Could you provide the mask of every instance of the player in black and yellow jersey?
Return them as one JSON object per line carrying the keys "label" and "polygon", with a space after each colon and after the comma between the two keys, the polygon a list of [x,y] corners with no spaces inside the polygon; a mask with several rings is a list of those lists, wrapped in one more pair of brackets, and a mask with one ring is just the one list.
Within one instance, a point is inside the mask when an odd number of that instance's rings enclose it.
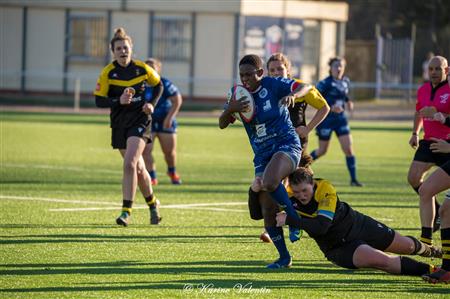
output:
{"label": "player in black and yellow jersey", "polygon": [[328,260],[339,266],[350,269],[363,268],[375,268],[389,273],[420,276],[435,271],[435,266],[416,261],[408,257],[403,256],[389,255],[384,252],[411,255],[418,255],[428,257],[442,257],[442,252],[439,248],[425,244],[413,237],[401,235],[392,229],[370,217],[353,210],[347,203],[340,201],[333,185],[328,181],[320,179],[314,179],[311,171],[305,168],[298,168],[289,178],[288,192],[295,209],[301,217],[300,220],[287,216],[284,212],[278,213],[276,217],[278,227],[287,224],[298,227],[308,233],[310,237],[314,239]]}
{"label": "player in black and yellow jersey", "polygon": [[[154,196],[149,175],[145,168],[142,153],[147,143],[151,142],[151,115],[163,91],[163,87],[159,76],[156,71],[143,62],[131,59],[132,51],[132,41],[123,28],[118,28],[110,43],[114,61],[106,66],[101,73],[94,93],[97,107],[111,108],[110,117],[112,132],[112,147],[119,150],[124,160],[122,185],[123,199],[122,214],[115,220],[118,225],[128,226],[137,186],[139,187],[150,209],[150,224],[159,224],[161,218],[159,214],[159,201]],[[145,102],[143,95],[146,85],[154,87],[153,97]]]}

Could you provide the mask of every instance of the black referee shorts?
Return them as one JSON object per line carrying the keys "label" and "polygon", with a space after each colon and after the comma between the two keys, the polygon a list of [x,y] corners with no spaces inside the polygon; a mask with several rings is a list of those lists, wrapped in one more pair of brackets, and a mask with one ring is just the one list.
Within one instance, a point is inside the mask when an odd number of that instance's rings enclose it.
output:
{"label": "black referee shorts", "polygon": [[[416,152],[413,160],[416,161],[429,163],[433,163],[438,166],[440,166],[444,164],[448,161],[450,160],[450,154],[448,153],[433,153],[430,148],[430,144],[434,142],[435,141],[427,140],[420,140],[419,142],[419,146]],[[449,142],[449,140],[446,141]]]}

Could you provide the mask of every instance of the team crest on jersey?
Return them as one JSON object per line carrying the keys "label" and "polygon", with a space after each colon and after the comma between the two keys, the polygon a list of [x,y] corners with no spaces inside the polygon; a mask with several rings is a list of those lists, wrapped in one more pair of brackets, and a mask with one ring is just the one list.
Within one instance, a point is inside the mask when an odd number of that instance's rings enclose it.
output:
{"label": "team crest on jersey", "polygon": [[96,86],[96,91],[100,91],[101,87],[100,83],[97,83]]}
{"label": "team crest on jersey", "polygon": [[263,88],[258,94],[259,97],[261,98],[265,98],[267,96],[268,92],[266,88]]}
{"label": "team crest on jersey", "polygon": [[445,104],[447,101],[449,97],[449,94],[447,93],[440,96],[440,102],[441,104]]}
{"label": "team crest on jersey", "polygon": [[140,74],[140,70],[138,69],[136,69],[136,75],[139,76]]}
{"label": "team crest on jersey", "polygon": [[268,111],[272,108],[271,105],[270,100],[266,100],[263,106],[263,110],[264,112]]}

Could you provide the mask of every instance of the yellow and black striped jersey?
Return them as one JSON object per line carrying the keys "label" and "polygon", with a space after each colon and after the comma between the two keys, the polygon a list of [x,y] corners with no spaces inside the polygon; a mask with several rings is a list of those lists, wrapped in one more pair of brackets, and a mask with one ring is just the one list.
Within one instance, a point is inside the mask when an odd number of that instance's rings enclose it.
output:
{"label": "yellow and black striped jersey", "polygon": [[[297,213],[306,220],[312,219],[307,228],[305,225],[303,228],[311,237],[315,239],[319,246],[323,249],[328,248],[342,239],[346,237],[353,226],[358,224],[360,220],[360,214],[353,210],[347,203],[340,201],[335,188],[329,181],[321,179],[314,179],[314,190],[313,199],[306,205],[301,204],[293,195],[292,189],[289,187],[287,188],[288,194]],[[318,226],[323,225],[324,219],[331,224],[324,233],[317,233],[321,230]]]}
{"label": "yellow and black striped jersey", "polygon": [[[138,124],[144,123],[149,120],[149,116],[142,111],[142,107],[145,102],[142,96],[146,86],[155,86],[159,84],[161,79],[157,72],[152,68],[143,62],[138,60],[132,60],[128,66],[122,67],[115,61],[107,65],[102,71],[98,79],[94,95],[97,97],[103,97],[111,100],[117,104],[111,106],[111,127],[116,128],[125,128],[132,127]],[[135,91],[131,104],[127,105],[120,105],[118,101],[123,92],[128,87],[133,87]]]}
{"label": "yellow and black striped jersey", "polygon": [[[318,110],[327,105],[328,105],[326,101],[317,89],[313,86],[309,92],[305,96],[301,97],[295,99],[295,103],[293,107],[289,107],[289,111],[291,120],[295,128],[296,127],[301,126],[305,126],[306,124],[305,112],[308,104]],[[302,80],[294,79],[300,83],[304,83]]]}

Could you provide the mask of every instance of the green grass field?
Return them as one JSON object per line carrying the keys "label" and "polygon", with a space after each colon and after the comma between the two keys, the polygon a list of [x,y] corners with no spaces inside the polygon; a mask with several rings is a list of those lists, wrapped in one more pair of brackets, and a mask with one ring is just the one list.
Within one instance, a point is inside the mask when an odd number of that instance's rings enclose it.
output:
{"label": "green grass field", "polygon": [[[160,184],[154,189],[162,202],[163,223],[158,226],[150,226],[148,211],[141,196],[138,192],[131,225],[125,229],[114,224],[121,207],[121,158],[110,146],[109,118],[105,115],[77,115],[1,112],[1,139],[0,298],[222,298],[236,297],[269,298],[408,298],[449,297],[450,289],[444,285],[428,285],[419,278],[389,275],[375,270],[350,271],[336,267],[327,261],[312,240],[306,235],[296,244],[287,244],[295,260],[292,268],[275,271],[265,270],[265,265],[277,257],[273,245],[261,243],[258,238],[264,223],[250,220],[246,204],[248,187],[253,177],[251,150],[243,128],[239,125],[220,131],[216,119],[181,118],[179,132],[179,169],[185,184],[173,187],[164,173],[166,168],[158,144],[156,152]],[[341,199],[350,203],[354,208],[380,220],[403,234],[419,235],[418,197],[407,185],[406,174],[414,151],[408,147],[411,123],[353,122],[352,126],[360,180],[367,186],[351,189],[343,155],[334,137],[328,154],[313,165],[316,175],[330,180],[337,186]],[[317,143],[312,134],[309,149],[314,149]]]}

